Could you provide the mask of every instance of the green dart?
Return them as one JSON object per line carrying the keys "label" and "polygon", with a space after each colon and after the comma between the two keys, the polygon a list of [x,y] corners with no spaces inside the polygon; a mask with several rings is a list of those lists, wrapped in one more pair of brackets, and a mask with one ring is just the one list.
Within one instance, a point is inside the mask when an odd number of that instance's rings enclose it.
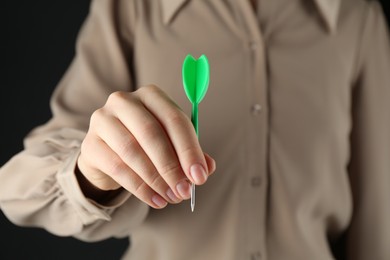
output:
{"label": "green dart", "polygon": [[[208,89],[210,72],[209,71],[209,65],[207,57],[205,55],[201,55],[197,61],[192,55],[187,55],[183,63],[182,69],[182,73],[183,83],[184,89],[188,98],[192,104],[192,113],[191,120],[194,126],[196,133],[199,139],[198,124],[198,105],[203,99]],[[191,209],[193,213],[195,206],[195,185],[196,184],[192,183],[191,194]]]}

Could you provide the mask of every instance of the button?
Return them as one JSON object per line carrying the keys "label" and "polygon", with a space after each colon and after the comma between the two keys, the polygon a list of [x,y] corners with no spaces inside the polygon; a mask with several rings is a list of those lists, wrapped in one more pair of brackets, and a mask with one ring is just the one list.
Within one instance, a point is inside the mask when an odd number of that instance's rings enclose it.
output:
{"label": "button", "polygon": [[251,180],[251,186],[254,187],[259,187],[261,184],[261,177],[259,176],[255,176],[257,177],[252,177]]}
{"label": "button", "polygon": [[255,104],[254,105],[253,104],[251,108],[251,112],[254,116],[255,115],[261,114],[260,113],[262,109],[261,105],[259,104]]}
{"label": "button", "polygon": [[251,260],[260,260],[261,258],[262,257],[260,252],[255,252],[251,254]]}

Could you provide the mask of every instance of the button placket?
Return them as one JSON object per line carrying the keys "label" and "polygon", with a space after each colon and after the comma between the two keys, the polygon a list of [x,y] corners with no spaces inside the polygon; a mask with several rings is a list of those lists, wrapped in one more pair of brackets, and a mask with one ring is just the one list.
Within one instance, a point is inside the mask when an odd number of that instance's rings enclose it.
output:
{"label": "button placket", "polygon": [[266,189],[261,188],[267,185],[267,153],[266,149],[267,145],[268,116],[267,112],[268,108],[267,77],[265,59],[265,49],[263,45],[263,40],[258,23],[257,17],[253,13],[249,1],[235,1],[241,7],[242,15],[241,17],[244,30],[247,34],[243,43],[248,60],[248,94],[247,99],[248,103],[248,132],[247,136],[248,154],[247,159],[248,163],[247,168],[245,185],[247,188],[244,193],[247,207],[245,209],[246,217],[247,221],[244,225],[247,238],[246,249],[246,258],[249,260],[258,260],[266,258],[265,227],[266,219]]}
{"label": "button placket", "polygon": [[251,111],[252,115],[259,115],[262,109],[262,106],[259,104],[254,104],[253,106],[252,104]]}

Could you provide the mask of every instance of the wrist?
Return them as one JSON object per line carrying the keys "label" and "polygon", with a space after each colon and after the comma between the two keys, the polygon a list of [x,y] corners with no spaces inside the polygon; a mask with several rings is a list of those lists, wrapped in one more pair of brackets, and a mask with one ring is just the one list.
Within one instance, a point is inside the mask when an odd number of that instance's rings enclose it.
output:
{"label": "wrist", "polygon": [[103,204],[102,205],[106,204],[118,195],[123,191],[123,188],[121,187],[115,190],[103,190],[97,187],[88,180],[80,170],[78,166],[76,164],[75,170],[75,174],[80,187],[85,197],[94,201],[99,204]]}

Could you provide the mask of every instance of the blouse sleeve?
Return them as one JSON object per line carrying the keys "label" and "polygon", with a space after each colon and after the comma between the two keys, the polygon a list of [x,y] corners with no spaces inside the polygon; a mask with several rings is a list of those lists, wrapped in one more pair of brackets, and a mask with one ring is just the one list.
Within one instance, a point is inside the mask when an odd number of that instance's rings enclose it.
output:
{"label": "blouse sleeve", "polygon": [[390,239],[390,44],[388,28],[383,13],[379,4],[373,1],[368,4],[366,20],[363,30],[361,48],[358,63],[357,80],[353,90],[353,126],[351,136],[351,158],[349,170],[353,200],[353,214],[350,227],[347,236],[347,258],[356,260],[363,259],[390,259],[389,243]]}
{"label": "blouse sleeve", "polygon": [[135,226],[139,225],[148,214],[148,206],[125,191],[106,205],[100,205],[86,198],[81,191],[75,176],[75,168],[82,141],[88,128],[90,115],[98,108],[103,106],[109,94],[115,91],[130,91],[134,89],[131,64],[132,56],[133,28],[136,20],[135,1],[123,0],[93,0],[90,9],[90,13],[81,30],[76,44],[76,56],[67,72],[57,87],[51,98],[52,119],[44,125],[36,128],[24,139],[24,150],[15,156],[0,169],[0,206],[5,215],[16,225],[41,227],[56,235],[65,236],[74,236],[84,240],[92,241],[104,239],[113,236],[124,236]]}

